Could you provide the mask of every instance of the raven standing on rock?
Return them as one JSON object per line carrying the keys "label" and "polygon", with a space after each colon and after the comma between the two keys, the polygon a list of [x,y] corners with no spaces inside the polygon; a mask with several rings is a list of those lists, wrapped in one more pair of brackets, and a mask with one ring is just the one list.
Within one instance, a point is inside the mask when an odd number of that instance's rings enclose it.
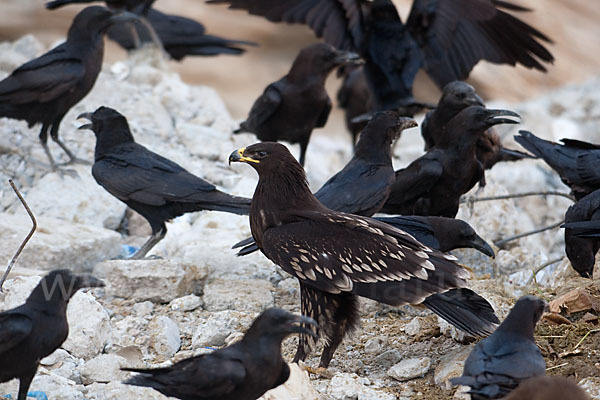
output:
{"label": "raven standing on rock", "polygon": [[277,141],[281,140],[300,144],[300,164],[304,165],[306,151],[313,129],[325,126],[332,107],[331,101],[325,88],[325,80],[331,71],[342,64],[359,60],[356,55],[345,51],[337,51],[332,46],[325,44],[314,44],[301,50],[294,61],[289,73],[279,80],[267,86],[263,93],[254,103],[247,118],[234,133],[249,132],[256,134],[257,138],[262,141]]}
{"label": "raven standing on rock", "polygon": [[[451,119],[464,109],[470,106],[475,105],[485,107],[483,101],[477,94],[472,86],[462,81],[455,81],[446,85],[443,90],[442,95],[435,109],[427,113],[421,127],[421,131],[425,144],[425,151],[434,146],[437,142],[442,140],[443,136],[448,135],[447,126]],[[531,158],[531,155],[515,150],[511,150],[503,147],[499,135],[491,128],[483,133],[477,142],[476,154],[477,158],[481,163],[485,169],[491,169],[497,162],[506,161],[517,161],[526,158]],[[479,183],[484,187],[485,181]]]}
{"label": "raven standing on rock", "polygon": [[382,213],[406,215],[440,216],[454,218],[458,212],[460,197],[484,178],[484,169],[476,154],[477,143],[487,129],[499,124],[514,124],[518,122],[508,118],[497,118],[501,116],[520,117],[512,111],[487,109],[480,106],[470,106],[458,113],[446,126],[446,133],[426,154],[414,161],[406,168],[396,171],[396,177],[387,201],[381,209]]}
{"label": "raven standing on rock", "polygon": [[100,280],[88,275],[75,276],[68,270],[54,270],[44,277],[28,297],[24,305],[0,313],[0,382],[6,382],[17,377],[20,382],[17,400],[26,400],[28,390],[37,370],[40,360],[54,352],[67,338],[69,329],[66,314],[69,300],[79,289],[105,286]]}
{"label": "raven standing on rock", "polygon": [[479,400],[503,398],[523,381],[530,378],[545,375],[545,362],[534,340],[534,334],[535,326],[542,316],[547,306],[544,301],[534,296],[525,296],[519,299],[506,318],[493,334],[477,344],[465,362],[463,376],[451,379],[452,384],[471,386],[470,392],[472,400]]}
{"label": "raven standing on rock", "polygon": [[[448,321],[471,334],[486,335],[493,331],[498,321],[492,308],[486,300],[466,288],[468,272],[454,262],[455,257],[441,253],[419,243],[409,234],[373,219],[334,211],[323,206],[309,189],[303,168],[283,145],[275,143],[260,143],[234,151],[230,156],[230,162],[246,162],[258,172],[259,180],[252,201],[250,217],[250,226],[254,240],[264,255],[300,281],[301,307],[303,313],[310,316],[319,323],[319,333],[328,339],[319,366],[326,368],[346,333],[355,327],[359,319],[357,295],[395,306],[422,303]],[[302,336],[294,361],[304,360],[310,350],[309,337]]]}
{"label": "raven standing on rock", "polygon": [[152,227],[152,235],[147,241],[131,258],[139,259],[145,256],[167,233],[165,222],[185,213],[203,210],[223,211],[243,215],[249,214],[250,199],[230,195],[220,191],[212,184],[192,174],[177,164],[151,151],[135,142],[125,117],[116,111],[106,107],[100,107],[93,113],[84,113],[78,117],[90,120],[90,124],[83,125],[80,129],[92,129],[96,135],[95,160],[92,171],[95,180],[107,191],[144,217]]}
{"label": "raven standing on rock", "polygon": [[228,347],[181,361],[169,367],[154,369],[142,369],[128,368],[123,370],[141,373],[124,382],[131,385],[151,387],[167,396],[185,400],[255,400],[268,391],[286,382],[291,372],[281,354],[281,342],[288,336],[295,333],[314,335],[313,331],[303,326],[307,324],[316,326],[315,320],[307,317],[294,315],[281,309],[272,308],[263,312],[251,325],[242,340]]}
{"label": "raven standing on rock", "polygon": [[466,79],[474,66],[482,59],[499,64],[520,65],[542,71],[547,71],[543,63],[552,63],[553,57],[541,42],[551,42],[544,34],[507,12],[523,12],[529,10],[505,0],[414,0],[406,23],[402,22],[392,0],[207,0],[208,3],[229,4],[231,9],[246,9],[250,14],[263,16],[274,22],[302,23],[309,25],[316,35],[337,48],[357,52],[365,61],[364,71],[372,94],[373,111],[402,108],[408,116],[416,111],[412,88],[417,73],[422,67],[440,88],[452,81]]}
{"label": "raven standing on rock", "polygon": [[134,14],[113,12],[103,7],[92,6],[84,9],[76,16],[68,32],[66,42],[53,49],[49,52],[19,67],[10,75],[0,82],[0,116],[27,121],[30,127],[37,123],[43,124],[39,136],[53,170],[58,168],[48,148],[47,141],[48,129],[52,139],[61,147],[70,158],[72,162],[78,160],[58,137],[59,125],[65,114],[91,91],[101,69],[104,50],[103,35],[110,25],[137,20]]}

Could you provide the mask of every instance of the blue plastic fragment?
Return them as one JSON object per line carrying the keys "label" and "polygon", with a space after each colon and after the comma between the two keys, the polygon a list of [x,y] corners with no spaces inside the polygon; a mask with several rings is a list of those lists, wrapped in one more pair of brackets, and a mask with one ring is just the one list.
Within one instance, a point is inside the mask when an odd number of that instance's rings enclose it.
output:
{"label": "blue plastic fragment", "polygon": [[[38,400],[48,400],[48,397],[45,392],[39,391],[35,391],[31,392],[28,392],[27,395],[28,398],[32,398]],[[2,399],[11,399],[13,398],[11,394],[7,394],[3,396],[2,395]]]}
{"label": "blue plastic fragment", "polygon": [[209,346],[205,346],[204,348],[212,351],[216,351],[217,349],[214,348]]}
{"label": "blue plastic fragment", "polygon": [[48,400],[48,397],[45,392],[39,391],[35,391],[31,392],[28,392],[27,397],[29,397],[33,398],[37,400]]}
{"label": "blue plastic fragment", "polygon": [[132,246],[124,244],[122,246],[121,244],[121,249],[119,257],[123,259],[129,258],[134,255],[139,248],[135,246]]}

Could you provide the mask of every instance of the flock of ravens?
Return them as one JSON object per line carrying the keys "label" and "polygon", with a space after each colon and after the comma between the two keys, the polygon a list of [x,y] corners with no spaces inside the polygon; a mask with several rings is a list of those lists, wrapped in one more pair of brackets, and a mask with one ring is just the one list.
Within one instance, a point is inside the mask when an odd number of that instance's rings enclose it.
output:
{"label": "flock of ravens", "polygon": [[[472,399],[583,399],[587,396],[568,379],[545,377],[545,364],[532,334],[547,305],[533,295],[520,298],[501,325],[488,301],[467,287],[469,274],[448,251],[468,246],[494,258],[494,251],[466,222],[456,219],[460,197],[476,185],[485,186],[485,170],[502,161],[542,157],[571,189],[577,202],[565,212],[565,250],[574,269],[583,277],[592,278],[595,256],[600,246],[600,146],[566,138],[561,145],[541,139],[523,130],[515,139],[530,153],[504,148],[494,130],[495,125],[519,123],[513,111],[488,109],[473,87],[463,82],[479,60],[543,70],[554,58],[545,46],[552,40],[515,16],[529,9],[505,0],[414,0],[408,19],[402,22],[391,0],[209,0],[278,22],[307,24],[323,42],[301,49],[287,75],[265,87],[237,131],[254,133],[261,142],[232,152],[228,162],[245,162],[257,171],[258,183],[252,200],[227,194],[168,159],[135,142],[125,116],[107,106],[79,116],[90,121],[80,128],[94,131],[96,142],[92,174],[99,185],[148,220],[153,234],[132,258],[143,258],[167,233],[165,222],[190,211],[210,210],[248,215],[252,237],[235,245],[241,256],[257,250],[300,282],[302,317],[279,309],[268,309],[255,320],[239,343],[159,369],[126,369],[137,373],[125,383],[148,387],[180,399],[255,399],[288,379],[290,371],[281,354],[281,340],[294,333],[301,335],[294,361],[303,361],[321,338],[325,342],[318,369],[327,368],[343,338],[359,324],[359,296],[394,306],[421,304],[466,333],[482,338],[466,361],[463,375],[452,382],[470,387]],[[89,6],[75,16],[64,43],[16,69],[0,83],[0,116],[42,125],[39,137],[54,171],[60,171],[47,146],[48,133],[73,162],[81,162],[59,138],[59,125],[65,114],[91,90],[102,67],[104,34],[128,50],[153,40],[174,60],[197,55],[240,54],[252,43],[207,35],[202,24],[184,17],[165,14],[151,7],[154,0],[105,0],[107,7]],[[94,277],[57,269],[44,277],[23,306],[0,313],[0,383],[17,377],[20,381],[18,400],[25,400],[40,360],[58,348],[69,334],[66,313],[69,298],[80,288],[104,286]],[[335,68],[343,79],[338,99],[355,142],[353,159],[313,194],[309,188],[303,166],[312,130],[326,124],[332,105],[323,83]],[[405,168],[393,171],[392,146],[404,130],[417,126],[412,115],[429,108],[421,128],[426,152]],[[437,106],[417,102],[411,93],[416,74],[422,68],[443,91]],[[277,140],[300,144],[300,162]],[[56,0],[45,4],[50,9],[91,0]]]}

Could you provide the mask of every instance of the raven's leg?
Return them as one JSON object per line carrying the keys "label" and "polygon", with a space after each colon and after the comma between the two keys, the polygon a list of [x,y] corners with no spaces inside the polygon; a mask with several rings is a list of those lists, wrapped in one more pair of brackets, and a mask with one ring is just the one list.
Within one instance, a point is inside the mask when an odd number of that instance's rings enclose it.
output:
{"label": "raven's leg", "polygon": [[358,297],[350,293],[342,293],[334,297],[330,295],[324,298],[326,304],[331,301],[334,304],[328,306],[334,309],[334,315],[332,329],[326,332],[326,344],[322,353],[319,367],[323,368],[327,368],[336,350],[341,343],[346,334],[357,327],[359,320],[359,304]]}
{"label": "raven's leg", "polygon": [[130,259],[140,259],[144,258],[147,253],[159,242],[164,238],[167,232],[166,226],[163,225],[159,230],[153,233],[150,237],[143,245]]}
{"label": "raven's leg", "polygon": [[30,371],[29,374],[20,376],[19,382],[20,380],[19,387],[18,396],[17,400],[26,400],[28,391],[30,387],[32,381],[34,377],[37,370],[37,364],[33,370],[34,371]]}
{"label": "raven's leg", "polygon": [[47,143],[48,135],[47,133],[49,125],[47,123],[43,123],[39,136],[40,141],[49,160],[50,165],[52,170],[56,171],[58,168],[49,150],[48,144]]}
{"label": "raven's leg", "polygon": [[50,132],[50,135],[53,141],[57,143],[60,146],[70,159],[69,163],[67,164],[78,163],[90,165],[92,164],[89,161],[77,158],[66,146],[60,139],[58,136],[58,129],[61,121],[64,115],[57,117],[53,122]]}
{"label": "raven's leg", "polygon": [[299,160],[300,164],[304,167],[305,161],[305,155],[307,150],[308,142],[308,138],[307,140],[300,142],[300,155]]}

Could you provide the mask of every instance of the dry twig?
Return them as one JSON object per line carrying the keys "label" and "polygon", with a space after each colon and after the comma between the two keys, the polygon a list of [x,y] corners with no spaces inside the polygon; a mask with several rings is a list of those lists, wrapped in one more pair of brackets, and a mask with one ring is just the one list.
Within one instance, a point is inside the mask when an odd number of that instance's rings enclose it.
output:
{"label": "dry twig", "polygon": [[27,212],[32,221],[32,228],[28,234],[19,247],[17,251],[9,263],[7,268],[0,282],[0,292],[2,292],[2,286],[15,263],[27,243],[33,235],[37,227],[37,222],[34,215],[28,205],[19,191],[16,187],[12,179],[9,179],[9,183]]}

